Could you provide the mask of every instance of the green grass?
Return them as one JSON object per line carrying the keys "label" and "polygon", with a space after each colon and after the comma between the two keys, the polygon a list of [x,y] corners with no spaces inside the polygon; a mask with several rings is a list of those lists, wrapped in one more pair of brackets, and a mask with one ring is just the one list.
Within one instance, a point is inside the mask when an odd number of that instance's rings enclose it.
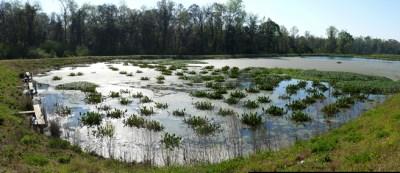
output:
{"label": "green grass", "polygon": [[[23,60],[1,61],[0,66],[1,71],[0,76],[0,116],[1,121],[0,128],[0,170],[7,172],[59,172],[63,173],[72,172],[180,172],[205,172],[209,173],[218,172],[282,171],[398,171],[400,167],[398,163],[400,152],[400,94],[395,94],[382,104],[368,111],[358,118],[336,129],[316,137],[311,140],[298,142],[293,146],[277,151],[264,151],[248,156],[234,159],[217,164],[186,165],[157,168],[139,164],[126,164],[113,160],[101,158],[81,152],[79,148],[74,146],[55,148],[47,147],[51,138],[36,133],[30,129],[27,121],[21,116],[15,113],[20,110],[27,110],[26,106],[22,103],[23,97],[16,86],[21,85],[17,74],[24,71],[41,72],[56,67],[78,63],[90,63],[112,59],[107,57],[97,58],[69,58],[30,60]],[[22,136],[29,135],[38,140],[36,145],[27,145],[21,142]],[[392,84],[398,82],[388,81],[381,85],[387,88],[393,88]],[[59,163],[60,158],[67,157],[71,160],[66,163]],[[299,158],[305,161],[300,165]],[[390,92],[397,92],[396,87]],[[361,80],[363,85],[367,80]]]}

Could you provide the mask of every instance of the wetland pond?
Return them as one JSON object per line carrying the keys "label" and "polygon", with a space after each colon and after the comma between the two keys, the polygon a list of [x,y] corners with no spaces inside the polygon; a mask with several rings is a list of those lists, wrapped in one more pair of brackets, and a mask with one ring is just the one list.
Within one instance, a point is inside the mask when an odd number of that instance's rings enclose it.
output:
{"label": "wetland pond", "polygon": [[[276,150],[290,145],[299,140],[305,140],[339,126],[352,119],[385,100],[386,95],[378,93],[346,93],[326,82],[296,79],[289,76],[265,74],[255,77],[251,70],[241,70],[248,67],[319,68],[333,64],[325,70],[354,72],[365,74],[370,71],[391,79],[398,79],[400,63],[372,60],[338,58],[340,59],[321,58],[244,59],[200,60],[207,63],[187,63],[159,63],[130,60],[115,61],[66,67],[35,76],[41,101],[49,121],[60,125],[61,137],[80,147],[87,152],[95,153],[103,157],[116,159],[127,162],[144,162],[159,166],[174,164],[214,163],[240,156],[245,156],[262,149]],[[348,66],[352,68],[343,69]]]}

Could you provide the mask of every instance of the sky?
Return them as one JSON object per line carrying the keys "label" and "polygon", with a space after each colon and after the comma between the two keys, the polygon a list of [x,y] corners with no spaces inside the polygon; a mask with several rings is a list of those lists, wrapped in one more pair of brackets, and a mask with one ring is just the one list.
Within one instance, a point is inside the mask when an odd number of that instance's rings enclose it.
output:
{"label": "sky", "polygon": [[[350,33],[354,36],[369,36],[387,39],[395,39],[400,41],[400,0],[243,0],[245,8],[248,13],[256,14],[261,18],[270,18],[280,25],[284,25],[288,30],[293,26],[298,26],[301,35],[306,31],[310,31],[312,35],[321,36],[325,36],[326,30],[330,25],[334,26],[340,30],[344,30]],[[105,3],[118,5],[123,3],[132,8],[140,8],[144,6],[148,8],[155,7],[158,0],[74,0],[80,5],[87,3],[94,5],[103,4]],[[60,6],[58,0],[25,0],[32,2],[38,2],[42,7],[43,11],[48,13],[60,11]],[[183,4],[186,8],[194,3],[202,6],[211,4],[215,2],[223,3],[227,0],[173,0],[174,2]]]}

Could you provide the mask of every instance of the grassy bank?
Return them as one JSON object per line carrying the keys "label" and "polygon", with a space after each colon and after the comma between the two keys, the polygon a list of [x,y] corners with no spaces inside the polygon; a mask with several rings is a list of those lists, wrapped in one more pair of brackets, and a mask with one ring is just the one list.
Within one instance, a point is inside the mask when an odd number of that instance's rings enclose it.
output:
{"label": "grassy bank", "polygon": [[[219,164],[158,168],[137,164],[127,164],[101,158],[88,154],[82,153],[78,147],[70,145],[63,141],[38,134],[29,128],[28,122],[24,116],[15,114],[17,111],[28,109],[23,101],[25,99],[17,87],[21,84],[19,80],[18,73],[25,71],[45,71],[51,68],[80,63],[89,63],[109,60],[113,58],[104,57],[100,58],[75,58],[5,61],[0,61],[0,172],[7,171],[14,172],[237,172],[260,171],[320,171],[360,170],[367,171],[394,171],[400,169],[398,162],[400,158],[400,94],[394,95],[383,104],[367,112],[359,118],[348,123],[340,128],[308,141],[300,142],[293,146],[277,152],[262,152],[246,157],[223,162]],[[327,73],[322,77],[328,80],[334,80],[339,76],[347,76],[346,82],[356,79],[360,81],[371,81],[369,80],[393,82],[384,78],[363,76],[349,73]],[[302,79],[322,79],[315,71],[273,69],[267,73],[279,74],[284,73]]]}

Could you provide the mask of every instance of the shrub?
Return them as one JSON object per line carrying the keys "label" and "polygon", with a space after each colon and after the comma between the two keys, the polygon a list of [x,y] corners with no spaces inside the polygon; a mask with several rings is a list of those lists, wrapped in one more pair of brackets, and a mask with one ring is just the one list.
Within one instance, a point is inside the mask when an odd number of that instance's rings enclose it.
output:
{"label": "shrub", "polygon": [[143,71],[139,70],[137,70],[136,73],[143,73]]}
{"label": "shrub", "polygon": [[300,111],[296,111],[292,113],[291,120],[295,121],[296,122],[306,122],[311,121],[311,117],[305,113]]}
{"label": "shrub", "polygon": [[284,109],[273,105],[269,107],[266,111],[266,113],[267,113],[273,116],[282,116],[284,113],[285,115],[285,113]]}
{"label": "shrub", "polygon": [[81,120],[80,120],[83,125],[86,125],[90,127],[95,126],[97,126],[101,124],[102,120],[102,115],[100,113],[96,112],[86,112],[81,118]]}
{"label": "shrub", "polygon": [[258,113],[255,112],[253,113],[246,113],[242,114],[241,122],[246,125],[254,129],[255,129],[259,128],[262,124],[262,117],[256,114]]}
{"label": "shrub", "polygon": [[67,76],[72,76],[70,77],[76,76],[76,74],[72,72]]}
{"label": "shrub", "polygon": [[70,147],[70,143],[68,141],[57,138],[53,138],[49,140],[48,145],[49,148],[58,149],[68,149]]}
{"label": "shrub", "polygon": [[85,75],[81,72],[78,72],[77,75],[78,76],[82,76]]}
{"label": "shrub", "polygon": [[194,104],[197,109],[202,110],[212,110],[214,107],[211,102],[205,101],[197,101],[199,102],[195,102]]}
{"label": "shrub", "polygon": [[127,71],[120,71],[119,74],[121,74],[126,75],[127,73]]}

